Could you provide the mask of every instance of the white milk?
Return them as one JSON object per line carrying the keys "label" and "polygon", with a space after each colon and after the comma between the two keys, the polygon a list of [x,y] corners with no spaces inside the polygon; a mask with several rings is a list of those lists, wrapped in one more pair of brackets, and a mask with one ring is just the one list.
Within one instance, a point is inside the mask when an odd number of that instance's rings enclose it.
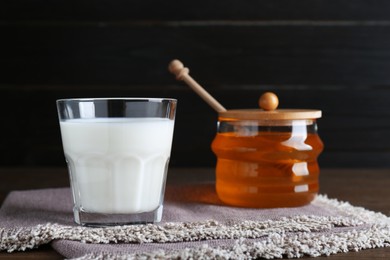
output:
{"label": "white milk", "polygon": [[170,155],[174,125],[173,120],[162,118],[110,118],[108,119],[73,119],[60,122],[61,132],[65,156],[70,167],[75,204],[81,211],[100,213],[119,213],[123,214],[149,212],[159,207],[165,181],[165,171]]}

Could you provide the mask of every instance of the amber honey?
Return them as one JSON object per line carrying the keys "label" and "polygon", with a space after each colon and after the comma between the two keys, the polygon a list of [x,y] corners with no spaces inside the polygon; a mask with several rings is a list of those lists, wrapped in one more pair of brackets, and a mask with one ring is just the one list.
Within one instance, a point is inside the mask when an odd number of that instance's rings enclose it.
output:
{"label": "amber honey", "polygon": [[265,122],[228,122],[220,121],[218,132],[212,144],[212,150],[217,155],[216,178],[216,187],[217,193],[221,200],[227,204],[236,206],[262,208],[303,206],[313,200],[319,189],[319,168],[317,159],[323,148],[323,144],[317,133],[317,127],[314,120],[300,120],[296,121],[287,121],[280,125],[261,125]]}

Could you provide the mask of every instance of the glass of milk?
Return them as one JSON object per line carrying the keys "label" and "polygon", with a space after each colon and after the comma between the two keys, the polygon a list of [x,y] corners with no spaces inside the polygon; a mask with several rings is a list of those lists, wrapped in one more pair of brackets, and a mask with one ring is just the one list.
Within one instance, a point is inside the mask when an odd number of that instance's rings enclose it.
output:
{"label": "glass of milk", "polygon": [[57,106],[64,152],[69,172],[74,204],[73,212],[76,223],[89,226],[100,226],[145,223],[152,223],[161,221],[163,209],[163,201],[166,178],[172,143],[176,107],[177,101],[173,99],[155,98],[88,98],[84,99],[65,99],[57,100]]}

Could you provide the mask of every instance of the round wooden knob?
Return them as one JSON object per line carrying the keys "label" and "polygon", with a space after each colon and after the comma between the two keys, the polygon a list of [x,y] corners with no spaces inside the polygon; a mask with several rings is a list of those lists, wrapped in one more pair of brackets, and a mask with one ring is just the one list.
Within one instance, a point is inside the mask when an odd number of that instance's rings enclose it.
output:
{"label": "round wooden knob", "polygon": [[278,106],[279,102],[277,95],[271,92],[265,92],[264,95],[263,93],[259,99],[259,107],[267,111],[275,110]]}

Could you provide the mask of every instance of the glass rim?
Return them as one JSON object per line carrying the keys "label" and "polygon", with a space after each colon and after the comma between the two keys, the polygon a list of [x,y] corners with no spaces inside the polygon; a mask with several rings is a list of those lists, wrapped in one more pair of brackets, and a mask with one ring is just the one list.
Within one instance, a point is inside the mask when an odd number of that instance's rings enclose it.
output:
{"label": "glass rim", "polygon": [[77,101],[81,102],[88,101],[107,101],[111,100],[124,101],[142,101],[159,102],[168,101],[173,102],[177,102],[177,99],[171,98],[158,98],[140,97],[100,97],[96,98],[67,98],[57,99],[56,101],[57,103],[64,102],[73,102]]}

